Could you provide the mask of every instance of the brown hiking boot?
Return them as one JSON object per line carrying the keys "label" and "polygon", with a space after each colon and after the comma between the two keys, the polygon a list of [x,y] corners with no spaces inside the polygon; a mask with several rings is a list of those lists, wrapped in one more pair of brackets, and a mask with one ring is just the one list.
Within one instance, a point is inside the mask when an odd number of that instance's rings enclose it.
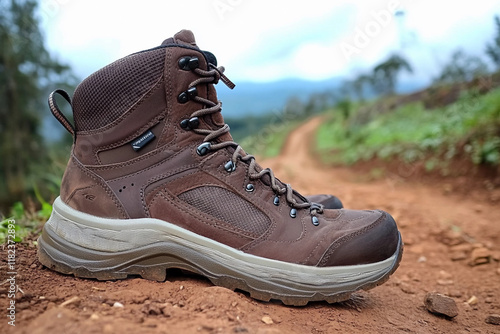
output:
{"label": "brown hiking boot", "polygon": [[108,65],[85,79],[75,90],[72,103],[74,127],[57,108],[54,97],[58,93],[71,102],[65,91],[58,90],[49,96],[49,106],[56,117],[74,137],[74,145],[62,182],[60,197],[54,202],[53,212],[39,239],[39,259],[44,265],[61,273],[102,280],[123,279],[130,275],[139,275],[147,279],[162,281],[166,279],[166,268],[178,268],[204,275],[216,285],[249,292],[252,297],[261,300],[278,299],[289,305],[303,305],[310,301],[338,302],[347,299],[355,290],[372,288],[386,281],[396,269],[402,257],[402,241],[396,225],[390,214],[379,211],[324,210],[322,206],[311,202],[275,177],[271,170],[261,168],[232,138],[222,116],[214,85],[220,80],[232,87],[213,54],[199,49],[191,32],[183,30],[158,47],[133,54]]}

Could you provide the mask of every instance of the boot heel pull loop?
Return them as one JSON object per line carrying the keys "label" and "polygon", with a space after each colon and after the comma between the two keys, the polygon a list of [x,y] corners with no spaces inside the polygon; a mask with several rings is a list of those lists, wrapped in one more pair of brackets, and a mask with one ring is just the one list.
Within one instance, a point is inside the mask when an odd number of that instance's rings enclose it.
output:
{"label": "boot heel pull loop", "polygon": [[61,89],[57,89],[50,94],[48,100],[49,107],[51,111],[54,116],[72,136],[76,139],[76,133],[74,125],[70,123],[66,116],[62,113],[58,106],[55,97],[56,93],[57,94],[63,97],[70,105],[72,107],[71,99],[68,93]]}

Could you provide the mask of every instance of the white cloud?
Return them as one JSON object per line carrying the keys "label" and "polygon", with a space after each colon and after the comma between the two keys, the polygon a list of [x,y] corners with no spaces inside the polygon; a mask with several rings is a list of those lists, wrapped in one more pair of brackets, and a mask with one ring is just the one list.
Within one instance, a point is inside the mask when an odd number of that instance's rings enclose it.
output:
{"label": "white cloud", "polygon": [[[391,0],[361,1],[333,1],[311,0],[303,2],[251,0],[192,0],[185,2],[146,0],[135,2],[86,0],[42,0],[42,11],[49,47],[71,63],[79,75],[87,75],[114,60],[131,53],[159,45],[162,40],[185,28],[193,30],[201,48],[209,50],[217,56],[220,64],[226,66],[228,76],[236,81],[251,80],[274,80],[290,76],[314,79],[319,79],[348,74],[369,68],[395,50],[399,50],[402,39],[410,42],[403,50],[417,67],[433,72],[438,65],[430,66],[431,59],[445,60],[452,50],[462,45],[469,51],[480,53],[484,50],[484,43],[493,35],[493,17],[500,1],[487,0],[472,2]],[[368,42],[349,58],[341,50],[342,43],[354,45],[360,31],[368,37]],[[406,14],[398,18],[386,17],[383,12],[394,12],[394,8],[401,8]]]}

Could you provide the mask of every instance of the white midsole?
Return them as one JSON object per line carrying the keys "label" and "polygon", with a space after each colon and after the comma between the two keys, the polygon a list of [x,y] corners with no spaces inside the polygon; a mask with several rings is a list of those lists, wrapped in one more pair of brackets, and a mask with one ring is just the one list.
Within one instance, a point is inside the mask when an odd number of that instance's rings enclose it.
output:
{"label": "white midsole", "polygon": [[131,250],[141,247],[163,242],[173,243],[188,248],[199,254],[203,254],[223,265],[239,272],[258,276],[265,279],[275,279],[314,285],[321,285],[333,282],[339,283],[363,280],[377,276],[388,271],[394,264],[397,254],[383,261],[375,263],[349,266],[319,267],[296,264],[261,257],[249,254],[197,234],[162,220],[151,218],[127,219],[113,219],[98,217],[78,211],[68,206],[58,197],[54,202],[52,216],[44,227],[52,230],[55,234],[69,242],[90,250],[103,252],[114,253]]}

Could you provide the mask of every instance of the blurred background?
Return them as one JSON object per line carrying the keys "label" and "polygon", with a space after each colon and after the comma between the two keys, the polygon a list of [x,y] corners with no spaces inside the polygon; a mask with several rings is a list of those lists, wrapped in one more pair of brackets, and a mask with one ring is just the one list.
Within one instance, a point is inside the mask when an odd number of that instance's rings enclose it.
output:
{"label": "blurred background", "polygon": [[28,221],[45,220],[51,212],[50,202],[57,196],[72,139],[50,114],[46,102],[47,95],[56,88],[66,89],[71,94],[78,83],[88,75],[115,60],[135,52],[156,46],[182,29],[192,29],[201,49],[213,52],[236,87],[232,92],[223,85],[218,86],[219,99],[223,101],[223,114],[235,138],[247,151],[262,157],[278,156],[290,131],[311,117],[322,117],[322,123],[312,140],[314,153],[327,165],[359,165],[376,162],[375,174],[382,173],[395,162],[416,165],[424,172],[445,177],[484,174],[485,178],[496,180],[499,174],[500,152],[500,1],[355,1],[341,0],[329,2],[312,0],[302,2],[250,0],[197,0],[170,2],[147,0],[137,2],[82,0],[0,0],[0,216],[4,219],[8,217],[29,217]]}

